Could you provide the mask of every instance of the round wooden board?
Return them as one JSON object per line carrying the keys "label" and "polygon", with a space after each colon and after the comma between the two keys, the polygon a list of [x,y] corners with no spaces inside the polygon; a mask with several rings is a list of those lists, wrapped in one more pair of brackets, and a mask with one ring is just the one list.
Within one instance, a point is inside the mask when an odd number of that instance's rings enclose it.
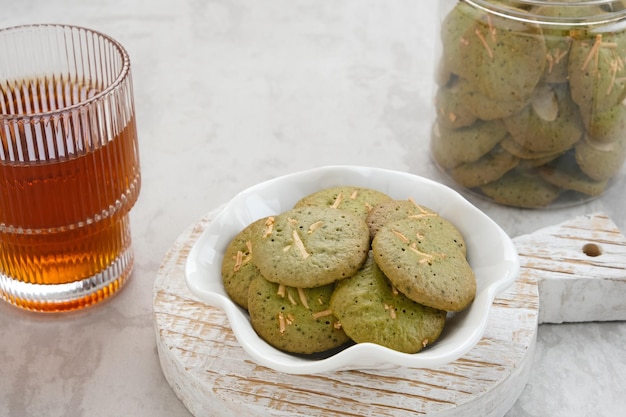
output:
{"label": "round wooden board", "polygon": [[162,370],[169,384],[190,412],[196,416],[305,416],[322,415],[330,417],[349,416],[468,416],[501,417],[511,408],[528,381],[536,341],[539,303],[537,280],[523,269],[515,283],[495,300],[484,336],[468,354],[449,364],[431,369],[394,368],[387,370],[338,371],[312,375],[293,375],[281,373],[256,364],[238,343],[223,312],[196,299],[187,288],[184,279],[184,266],[189,250],[217,212],[213,211],[185,230],[164,257],[154,284],[153,307],[158,352]]}

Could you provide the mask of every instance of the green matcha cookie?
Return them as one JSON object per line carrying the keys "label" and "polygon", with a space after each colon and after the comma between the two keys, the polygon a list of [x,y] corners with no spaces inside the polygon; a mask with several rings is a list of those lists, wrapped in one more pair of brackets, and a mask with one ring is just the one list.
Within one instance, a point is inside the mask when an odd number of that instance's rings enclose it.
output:
{"label": "green matcha cookie", "polygon": [[458,311],[465,309],[473,300],[476,292],[476,281],[472,270],[466,259],[460,242],[456,239],[457,233],[452,231],[456,228],[449,222],[439,216],[394,221],[383,226],[376,235],[372,243],[372,249],[375,262],[398,290],[413,301],[439,310]]}
{"label": "green matcha cookie", "polygon": [[311,354],[324,352],[340,346],[349,341],[348,337],[337,322],[336,318],[330,309],[330,301],[334,288],[334,284],[308,289],[297,289],[269,282],[261,277],[251,281],[248,302],[251,324],[260,337],[276,348],[288,352],[300,354]]}
{"label": "green matcha cookie", "polygon": [[[557,25],[544,25],[543,31],[546,42],[547,53],[546,56],[546,67],[542,81],[548,83],[563,83],[568,81],[569,73],[568,67],[569,55],[572,39],[569,26],[564,27]],[[549,5],[536,6],[531,9],[532,14],[549,18],[548,20],[559,22],[565,19],[571,21],[575,19],[583,18],[605,14],[604,10],[600,7],[596,5],[592,6],[582,4],[580,5],[560,5],[553,3]]]}
{"label": "green matcha cookie", "polygon": [[269,217],[261,227],[256,227],[252,237],[253,261],[267,280],[289,286],[307,288],[328,284],[350,276],[356,272],[366,260],[370,245],[369,230],[363,218],[350,211],[316,206],[308,206],[291,209],[278,215]]}
{"label": "green matcha cookie", "polygon": [[261,225],[265,223],[267,219],[259,219],[246,227],[235,236],[226,248],[221,268],[221,273],[225,291],[234,302],[245,309],[247,309],[248,289],[251,281],[260,275],[260,272],[252,261],[252,244],[251,239],[253,231]]}
{"label": "green matcha cookie", "polygon": [[465,36],[470,27],[474,26],[476,20],[480,19],[482,12],[464,2],[459,2],[453,9],[444,19],[441,26],[442,52],[442,57],[439,70],[441,80],[447,82],[450,73],[466,77],[470,75],[470,73],[462,60],[461,50],[467,46],[467,42]]}
{"label": "green matcha cookie", "polygon": [[598,113],[590,115],[585,115],[585,123],[588,136],[593,142],[610,143],[615,142],[626,136],[626,105],[621,103],[602,113]]}
{"label": "green matcha cookie", "polygon": [[495,181],[504,175],[504,174],[517,166],[519,162],[519,158],[504,150],[501,146],[497,147],[477,161],[457,166],[450,171],[451,177],[462,186],[469,188],[477,187]]}
{"label": "green matcha cookie", "polygon": [[341,186],[326,189],[313,193],[304,197],[295,204],[295,208],[311,206],[330,207],[350,211],[364,219],[372,207],[382,202],[391,200],[391,197],[379,191],[362,187],[350,186]]}
{"label": "green matcha cookie", "polygon": [[521,159],[517,167],[521,170],[531,172],[547,164],[560,156],[561,154],[552,155],[541,158],[529,159]]}
{"label": "green matcha cookie", "polygon": [[464,92],[456,81],[449,86],[440,87],[436,93],[435,104],[437,111],[437,119],[440,126],[451,129],[455,129],[472,125],[476,121],[477,117],[473,113],[470,107],[463,102],[463,96]]}
{"label": "green matcha cookie", "polygon": [[392,221],[409,218],[432,217],[438,216],[438,214],[427,207],[418,204],[412,199],[406,200],[392,200],[378,205],[373,208],[368,215],[366,222],[370,231],[370,237],[373,239],[377,232],[386,224]]}
{"label": "green matcha cookie", "polygon": [[626,33],[621,31],[616,33],[596,33],[594,37],[573,40],[568,66],[569,82],[572,98],[579,106],[583,113],[592,114],[602,113],[609,110],[623,101],[626,95],[626,70],[622,59],[626,54]]}
{"label": "green matcha cookie", "polygon": [[462,45],[459,49],[459,59],[465,69],[463,76],[472,84],[476,91],[495,101],[523,101],[530,97],[544,73],[546,60],[546,47],[541,28],[535,24],[519,20],[507,19],[492,13],[485,13],[464,32]]}
{"label": "green matcha cookie", "polygon": [[356,343],[375,343],[405,353],[416,353],[436,341],[444,328],[446,317],[446,311],[433,309],[414,302],[396,290],[374,262],[371,257],[360,271],[353,276],[338,283],[331,299],[331,309],[338,318],[345,333]]}
{"label": "green matcha cookie", "polygon": [[576,106],[571,100],[565,86],[544,86],[535,93],[532,104],[519,113],[504,120],[506,126],[513,139],[522,147],[535,152],[563,152],[571,148],[582,136],[584,130]]}
{"label": "green matcha cookie", "polygon": [[485,120],[494,120],[509,117],[520,111],[529,103],[529,99],[495,100],[490,98],[475,89],[467,82],[460,82],[461,86],[460,100],[464,108],[478,119]]}
{"label": "green matcha cookie", "polygon": [[500,146],[508,152],[512,154],[521,159],[528,160],[532,160],[543,161],[547,162],[559,156],[562,152],[544,151],[533,151],[528,149],[521,145],[517,142],[509,135],[500,142]]}
{"label": "green matcha cookie", "polygon": [[550,204],[556,200],[560,193],[560,188],[546,181],[538,174],[527,173],[521,170],[512,170],[496,181],[480,187],[480,189],[484,194],[500,204],[528,208],[535,208],[544,207]]}
{"label": "green matcha cookie", "polygon": [[626,136],[622,136],[618,141],[608,144],[595,142],[588,139],[582,141],[575,147],[575,156],[579,166],[584,173],[596,181],[603,181],[611,179],[618,174],[626,158]]}
{"label": "green matcha cookie", "polygon": [[601,194],[606,188],[608,181],[597,181],[590,178],[582,172],[576,162],[572,152],[568,152],[551,163],[539,168],[538,172],[548,182],[564,189],[576,191],[587,195],[594,196]]}
{"label": "green matcha cookie", "polygon": [[452,168],[464,163],[474,162],[479,159],[493,149],[499,141],[503,139],[507,134],[506,126],[499,120],[485,122],[479,121],[468,127],[453,130],[445,128],[441,126],[436,126],[431,142],[431,149],[433,157],[437,163],[446,169]]}
{"label": "green matcha cookie", "polygon": [[560,33],[554,34],[554,31],[552,34],[548,33],[545,34],[546,46],[547,51],[546,56],[546,63],[544,73],[540,82],[553,84],[560,83],[566,83],[568,80],[568,71],[569,51],[572,39],[565,34]]}

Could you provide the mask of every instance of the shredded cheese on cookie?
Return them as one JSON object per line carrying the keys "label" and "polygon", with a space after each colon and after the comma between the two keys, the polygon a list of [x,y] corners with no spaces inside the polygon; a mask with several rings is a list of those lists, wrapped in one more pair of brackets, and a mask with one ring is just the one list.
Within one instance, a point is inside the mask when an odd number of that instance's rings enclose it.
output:
{"label": "shredded cheese on cookie", "polygon": [[262,237],[265,238],[272,234],[273,230],[273,227],[275,219],[274,216],[269,216],[271,217],[268,217],[265,223],[265,228],[264,233]]}
{"label": "shredded cheese on cookie", "polygon": [[292,235],[293,240],[295,245],[300,252],[303,258],[306,259],[311,256],[310,255],[307,251],[297,231],[298,230],[293,230]]}
{"label": "shredded cheese on cookie", "polygon": [[341,203],[343,199],[343,193],[339,193],[334,202],[331,206],[331,208],[338,208]]}
{"label": "shredded cheese on cookie", "polygon": [[312,317],[316,320],[320,318],[330,316],[333,314],[332,310],[328,309],[313,314]]}
{"label": "shredded cheese on cookie", "polygon": [[304,292],[303,288],[297,288],[298,294],[301,302],[304,307],[308,309],[310,308],[308,302],[306,295]]}

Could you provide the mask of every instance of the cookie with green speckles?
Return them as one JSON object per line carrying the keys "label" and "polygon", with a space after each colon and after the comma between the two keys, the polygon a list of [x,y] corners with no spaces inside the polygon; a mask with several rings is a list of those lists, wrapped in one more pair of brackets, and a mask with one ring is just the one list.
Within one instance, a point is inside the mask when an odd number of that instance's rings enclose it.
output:
{"label": "cookie with green speckles", "polygon": [[546,181],[538,173],[528,173],[522,170],[515,169],[510,171],[498,180],[480,187],[480,190],[486,195],[501,204],[519,207],[532,208],[543,207],[548,205],[557,199],[561,191],[560,187],[554,185]]}
{"label": "cookie with green speckles", "polygon": [[439,310],[458,311],[465,309],[474,299],[476,291],[476,283],[474,274],[466,258],[462,245],[456,238],[455,226],[440,216],[399,220],[388,223],[379,230],[372,243],[372,250],[375,262],[397,289],[413,301]]}
{"label": "cookie with green speckles", "polygon": [[507,134],[506,128],[501,120],[496,120],[492,121],[478,121],[472,125],[467,127],[456,129],[449,129],[442,126],[435,126],[435,131],[432,137],[431,144],[431,150],[435,161],[445,169],[449,169],[465,163],[473,162],[479,159],[493,149]]}
{"label": "cookie with green speckles", "polygon": [[297,202],[294,206],[295,208],[311,206],[330,207],[350,211],[364,219],[372,207],[382,202],[391,200],[391,197],[382,192],[368,188],[353,186],[339,186],[325,189],[315,192],[304,197]]}
{"label": "cookie with green speckles", "polygon": [[[570,27],[564,27],[557,25],[551,27],[547,25],[542,29],[546,40],[547,53],[546,56],[546,68],[542,82],[549,83],[562,83],[567,82],[569,76],[568,71],[569,53],[572,41]],[[531,9],[533,14],[559,20],[564,18],[569,19],[586,18],[590,16],[599,16],[607,12],[597,5],[582,5],[574,7],[555,7],[555,3],[547,5],[535,6]]]}
{"label": "cookie with green speckles", "polygon": [[370,232],[370,237],[373,239],[377,232],[386,224],[394,220],[398,220],[408,218],[416,218],[424,216],[438,216],[438,214],[427,207],[418,204],[412,199],[406,200],[393,200],[377,205],[371,210],[366,219]]}
{"label": "cookie with green speckles", "polygon": [[362,217],[348,210],[316,206],[306,206],[291,209],[275,216],[268,217],[265,223],[258,227],[252,235],[252,248],[254,255],[251,260],[259,269],[262,275],[269,281],[294,287],[309,288],[329,284],[352,275],[359,269],[366,260],[370,245],[369,228]]}
{"label": "cookie with green speckles", "polygon": [[465,2],[459,2],[444,19],[441,26],[441,35],[443,51],[439,69],[438,68],[439,78],[446,84],[451,74],[463,76],[469,76],[468,68],[464,64],[461,59],[461,50],[465,45],[464,37],[469,28],[473,26],[475,21],[481,17],[483,13]]}
{"label": "cookie with green speckles", "polygon": [[457,166],[450,171],[451,177],[461,185],[468,188],[474,188],[495,181],[501,177],[507,172],[514,168],[518,165],[520,159],[508,152],[500,146],[495,146],[497,147],[477,161]]}
{"label": "cookie with green speckles", "polygon": [[539,174],[548,182],[564,189],[576,191],[587,195],[594,196],[601,194],[606,188],[609,180],[597,181],[591,178],[582,172],[576,162],[573,151],[570,151],[548,164],[543,166],[538,169]]}
{"label": "cookie with green speckles", "polygon": [[530,150],[526,148],[518,143],[509,135],[500,142],[500,146],[507,151],[521,159],[529,160],[548,161],[558,157],[562,152],[543,151],[545,152],[538,151],[540,152]]}
{"label": "cookie with green speckles", "polygon": [[587,138],[579,143],[575,149],[575,154],[576,160],[582,171],[587,175],[597,181],[609,180],[618,174],[626,158],[626,135],[616,141],[611,143],[605,143],[595,142]]}
{"label": "cookie with green speckles", "polygon": [[592,114],[602,113],[621,103],[626,96],[626,69],[623,64],[622,57],[626,55],[626,32],[597,33],[594,38],[574,39],[570,51],[568,65],[569,84],[573,101],[577,103],[583,113]]}
{"label": "cookie with green speckles", "polygon": [[234,237],[226,248],[222,262],[221,269],[222,280],[226,292],[233,301],[243,308],[247,309],[248,289],[251,281],[255,278],[260,275],[260,271],[252,261],[252,244],[251,239],[253,231],[265,223],[266,219],[262,218],[250,224],[241,231]]}
{"label": "cookie with green speckles", "polygon": [[525,98],[506,100],[495,100],[490,98],[478,91],[469,81],[461,79],[457,81],[459,93],[458,94],[459,106],[472,115],[479,119],[487,121],[499,119],[511,116],[524,108],[529,103],[529,99]]}
{"label": "cookie with green speckles", "polygon": [[546,47],[541,28],[537,25],[527,21],[507,19],[491,13],[485,13],[468,27],[462,37],[463,41],[458,50],[460,62],[465,69],[463,77],[469,81],[476,91],[495,101],[523,101],[530,97],[543,75],[546,63]]}
{"label": "cookie with green speckles", "polygon": [[324,352],[339,347],[349,341],[349,338],[337,323],[337,319],[330,309],[330,301],[334,288],[334,284],[306,289],[297,289],[270,282],[262,277],[258,277],[251,282],[250,286],[248,303],[251,323],[257,334],[271,345],[283,351],[300,354],[311,354]]}
{"label": "cookie with green speckles", "polygon": [[538,89],[531,105],[527,107],[522,111],[511,117],[504,119],[504,123],[511,136],[520,146],[535,152],[563,152],[569,149],[582,138],[584,130],[578,112],[578,108],[571,99],[565,86],[557,86]]}
{"label": "cookie with green speckles", "polygon": [[408,298],[396,289],[378,267],[371,257],[354,276],[338,282],[331,298],[330,308],[338,319],[344,332],[356,343],[375,343],[405,353],[416,353],[437,340],[445,325],[446,312],[421,305]]}
{"label": "cookie with green speckles", "polygon": [[583,114],[588,136],[593,142],[612,143],[617,141],[626,136],[626,105],[621,103],[606,111],[590,115]]}
{"label": "cookie with green speckles", "polygon": [[437,119],[440,126],[451,129],[455,129],[472,125],[478,119],[473,113],[471,107],[466,105],[463,101],[465,93],[462,87],[462,82],[453,82],[438,89],[435,98],[435,104],[437,111]]}

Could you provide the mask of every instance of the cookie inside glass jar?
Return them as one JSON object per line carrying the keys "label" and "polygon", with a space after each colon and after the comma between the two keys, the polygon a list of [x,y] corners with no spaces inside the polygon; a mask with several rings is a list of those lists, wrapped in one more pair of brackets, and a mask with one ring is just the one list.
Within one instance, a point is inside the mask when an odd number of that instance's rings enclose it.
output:
{"label": "cookie inside glass jar", "polygon": [[[558,207],[580,203],[601,195],[624,172],[626,124],[626,7],[622,1],[541,1],[451,0],[443,3],[435,98],[436,108],[431,140],[431,155],[436,163],[459,187],[501,204],[529,208]],[[542,198],[502,198],[517,191],[505,189],[521,182],[541,185]],[[521,193],[529,188],[519,187]]]}

